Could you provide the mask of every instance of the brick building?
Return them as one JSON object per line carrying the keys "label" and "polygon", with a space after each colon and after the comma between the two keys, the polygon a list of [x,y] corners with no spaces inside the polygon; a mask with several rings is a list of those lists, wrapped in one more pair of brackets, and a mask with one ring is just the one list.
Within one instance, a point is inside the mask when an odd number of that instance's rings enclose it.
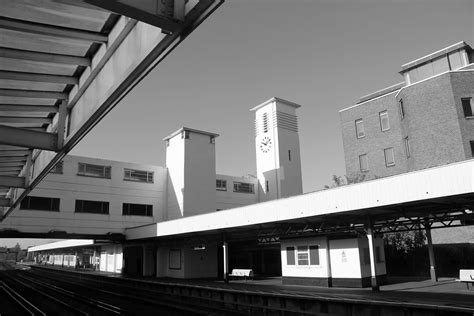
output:
{"label": "brick building", "polygon": [[358,103],[340,111],[346,167],[346,174],[350,176],[364,174],[366,180],[418,170],[474,158],[474,53],[471,47],[463,41],[400,66],[400,74],[404,77],[404,81],[361,98]]}

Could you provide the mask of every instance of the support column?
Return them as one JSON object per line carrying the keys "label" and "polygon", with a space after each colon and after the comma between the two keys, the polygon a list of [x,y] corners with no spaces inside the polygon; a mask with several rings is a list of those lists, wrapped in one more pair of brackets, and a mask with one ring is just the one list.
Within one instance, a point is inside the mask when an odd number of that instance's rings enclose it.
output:
{"label": "support column", "polygon": [[224,282],[227,283],[229,282],[228,277],[228,244],[225,240],[223,243],[223,268],[224,278]]}
{"label": "support column", "polygon": [[328,283],[328,287],[332,287],[332,275],[331,264],[330,249],[329,244],[329,240],[326,236],[326,259],[327,269]]}
{"label": "support column", "polygon": [[433,282],[437,282],[438,280],[436,271],[435,258],[433,246],[432,241],[431,230],[431,226],[427,224],[426,223],[425,228],[428,245],[428,249],[430,265],[430,273],[431,279]]}
{"label": "support column", "polygon": [[367,235],[369,247],[370,260],[371,274],[371,282],[372,290],[375,291],[379,291],[379,287],[377,283],[377,279],[375,255],[375,250],[373,238],[373,229],[371,223],[367,229]]}

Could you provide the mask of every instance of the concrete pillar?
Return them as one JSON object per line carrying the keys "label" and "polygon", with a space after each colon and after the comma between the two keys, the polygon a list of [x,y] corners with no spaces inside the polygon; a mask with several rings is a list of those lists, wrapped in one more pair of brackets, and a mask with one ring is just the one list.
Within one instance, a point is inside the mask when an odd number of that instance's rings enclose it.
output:
{"label": "concrete pillar", "polygon": [[229,274],[228,267],[228,243],[224,241],[223,244],[223,264],[224,282],[227,283],[228,283],[228,272]]}
{"label": "concrete pillar", "polygon": [[426,224],[425,228],[428,245],[428,249],[430,265],[430,273],[431,279],[433,282],[437,282],[438,280],[436,271],[435,258],[433,246],[432,241],[431,230],[431,226]]}
{"label": "concrete pillar", "polygon": [[367,235],[369,247],[370,260],[371,274],[371,280],[372,290],[375,291],[379,291],[379,285],[378,287],[376,276],[377,276],[375,256],[375,248],[373,238],[373,230],[371,226],[367,229]]}

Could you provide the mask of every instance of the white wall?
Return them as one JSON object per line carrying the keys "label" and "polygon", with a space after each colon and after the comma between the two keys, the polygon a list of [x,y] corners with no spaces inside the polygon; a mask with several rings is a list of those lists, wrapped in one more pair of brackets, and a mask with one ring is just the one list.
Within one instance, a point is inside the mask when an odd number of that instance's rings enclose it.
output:
{"label": "white wall", "polygon": [[[367,237],[363,237],[358,240],[360,255],[360,259],[361,271],[362,277],[371,277],[371,273],[370,262],[365,262],[364,257],[364,252],[367,252],[369,246]],[[384,245],[383,238],[377,236],[374,240],[374,247],[379,249],[380,253],[380,257],[381,261],[376,263],[376,275],[386,275],[386,267],[385,258]],[[374,255],[375,257],[375,252]]]}
{"label": "white wall", "polygon": [[333,278],[362,278],[361,269],[359,256],[359,252],[358,239],[354,238],[347,239],[329,240],[330,253],[331,271]]}
{"label": "white wall", "polygon": [[[309,238],[299,239],[281,240],[281,250],[282,272],[282,277],[304,277],[323,278],[327,278],[331,276],[328,267],[327,248],[328,246],[327,237],[311,237]],[[319,246],[319,265],[298,265],[297,250],[297,246],[313,246],[315,245]],[[295,247],[295,265],[287,265],[287,247]]]}
{"label": "white wall", "polygon": [[101,246],[100,253],[100,259],[99,270],[102,271],[118,273],[122,273],[123,261],[123,250],[122,245],[117,244],[113,245],[107,245]]}
{"label": "white wall", "polygon": [[[216,211],[215,175],[216,177],[215,160],[215,144],[210,141],[215,134],[184,128],[164,139],[168,141],[166,156],[166,161],[169,175],[168,180],[168,215],[167,219],[174,219],[186,216],[195,215]],[[180,131],[189,133],[189,139],[183,138]]]}
{"label": "white wall", "polygon": [[[223,180],[227,180],[227,190],[225,191],[216,190],[216,209],[223,210],[251,204],[258,203],[258,181],[256,177],[249,176],[245,176],[241,177],[218,174],[215,179]],[[233,192],[233,181],[237,182],[241,182],[250,183],[254,185],[254,193]]]}
{"label": "white wall", "polygon": [[[47,232],[51,230],[64,231],[69,233],[90,234],[123,233],[124,227],[134,227],[163,220],[165,200],[166,169],[161,167],[74,156],[66,156],[63,163],[63,174],[49,174],[29,195],[56,198],[60,198],[60,212],[16,209],[13,214],[0,224],[0,229],[5,227],[17,229],[22,232]],[[83,200],[104,201],[109,202],[109,214],[75,213],[75,199]],[[111,166],[111,179],[78,176],[78,162],[100,165]],[[153,217],[141,216],[122,216],[122,203],[153,204]],[[147,183],[124,181],[124,168],[148,171],[154,172],[154,183]]]}

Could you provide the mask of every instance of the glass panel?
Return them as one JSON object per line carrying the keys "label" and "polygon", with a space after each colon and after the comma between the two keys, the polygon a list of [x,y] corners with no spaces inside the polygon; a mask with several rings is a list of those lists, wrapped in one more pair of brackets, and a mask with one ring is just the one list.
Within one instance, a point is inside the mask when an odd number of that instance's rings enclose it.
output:
{"label": "glass panel", "polygon": [[295,265],[295,248],[293,247],[287,247],[286,249],[287,261],[287,265]]}
{"label": "glass panel", "polygon": [[418,69],[419,80],[422,80],[427,78],[433,76],[433,70],[432,63],[426,63],[426,64],[419,66]]}
{"label": "glass panel", "polygon": [[454,52],[449,54],[448,56],[450,65],[451,66],[451,70],[455,70],[461,68],[463,65],[461,54],[459,51],[458,52]]}
{"label": "glass panel", "polygon": [[367,171],[369,170],[368,163],[368,158],[366,154],[359,156],[360,170],[363,171]]}
{"label": "glass panel", "polygon": [[474,106],[471,98],[463,98],[461,99],[464,115],[466,117],[472,117],[473,115],[474,110]]}
{"label": "glass panel", "polygon": [[313,265],[319,265],[319,246],[315,245],[309,247],[310,259],[310,264]]}
{"label": "glass panel", "polygon": [[386,148],[388,149],[384,149],[385,159],[386,166],[391,166],[395,165],[394,156],[393,148]]}
{"label": "glass panel", "polygon": [[234,192],[252,193],[254,192],[254,185],[249,183],[234,182]]}
{"label": "glass panel", "polygon": [[362,119],[359,119],[355,121],[356,131],[356,136],[357,138],[361,138],[365,136],[365,132],[364,128],[363,121]]}
{"label": "glass panel", "polygon": [[141,182],[153,183],[153,172],[136,170],[130,169],[124,169],[124,180],[134,181]]}
{"label": "glass panel", "polygon": [[227,190],[226,184],[226,180],[216,180],[216,190],[225,191]]}
{"label": "glass panel", "polygon": [[382,111],[384,112],[380,112],[379,117],[380,115],[380,121],[381,129],[382,131],[386,131],[390,129],[389,122],[388,114],[387,111]]}
{"label": "glass panel", "polygon": [[433,72],[435,75],[438,74],[448,71],[449,71],[448,59],[445,57],[443,57],[432,61]]}
{"label": "glass panel", "polygon": [[309,265],[309,261],[308,248],[307,246],[298,246],[297,250],[298,250],[297,256],[298,260],[298,265]]}

